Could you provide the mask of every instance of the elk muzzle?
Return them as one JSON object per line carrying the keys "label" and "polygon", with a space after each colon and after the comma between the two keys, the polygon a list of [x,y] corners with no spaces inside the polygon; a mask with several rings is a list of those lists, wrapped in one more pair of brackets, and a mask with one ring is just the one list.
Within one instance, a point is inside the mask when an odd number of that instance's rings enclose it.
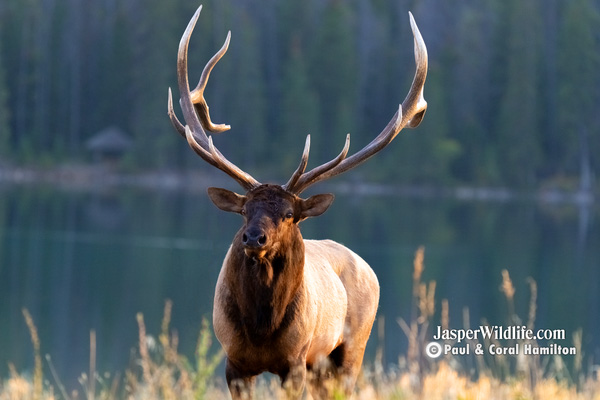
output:
{"label": "elk muzzle", "polygon": [[242,243],[246,256],[254,258],[260,258],[264,257],[267,252],[268,237],[265,229],[259,226],[253,225],[248,226],[242,235]]}
{"label": "elk muzzle", "polygon": [[265,246],[267,241],[267,237],[265,233],[261,229],[255,228],[251,228],[246,230],[242,237],[242,241],[244,246],[249,248],[256,249],[261,248]]}

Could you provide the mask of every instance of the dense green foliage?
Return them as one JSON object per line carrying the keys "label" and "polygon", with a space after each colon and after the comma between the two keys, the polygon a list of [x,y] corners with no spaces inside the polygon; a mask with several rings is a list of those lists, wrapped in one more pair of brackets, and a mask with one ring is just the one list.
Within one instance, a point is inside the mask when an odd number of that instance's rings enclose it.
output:
{"label": "dense green foliage", "polygon": [[[227,157],[262,180],[289,176],[298,161],[306,134],[312,134],[312,165],[331,159],[342,146],[346,132],[352,134],[351,152],[364,145],[385,126],[406,94],[415,68],[407,11],[412,9],[429,49],[430,69],[425,95],[430,107],[419,130],[403,132],[377,160],[359,169],[361,175],[374,179],[413,184],[463,184],[529,187],[562,184],[574,189],[583,171],[600,171],[600,117],[600,23],[598,0],[467,0],[459,2],[394,0],[310,0],[299,2],[277,1],[207,0],[190,46],[190,80],[195,83],[204,64],[221,45],[229,28],[233,32],[230,50],[213,73],[206,93],[215,122],[232,124],[232,130],[214,141]],[[110,125],[118,125],[135,137],[135,152],[127,158],[131,168],[207,168],[173,131],[166,115],[167,87],[176,87],[175,62],[178,40],[199,2],[186,0],[100,0],[89,3],[78,0],[4,0],[0,6],[0,164],[53,163],[89,159],[83,144],[91,135]]]}

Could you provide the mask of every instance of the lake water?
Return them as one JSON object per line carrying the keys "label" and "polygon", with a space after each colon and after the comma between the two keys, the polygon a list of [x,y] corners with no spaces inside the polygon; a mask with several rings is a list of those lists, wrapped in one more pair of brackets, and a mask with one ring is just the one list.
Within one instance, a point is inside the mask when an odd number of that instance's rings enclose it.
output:
{"label": "lake water", "polygon": [[[174,301],[172,327],[178,331],[181,352],[192,356],[203,316],[210,318],[214,288],[221,262],[242,218],[221,212],[212,205],[202,190],[197,193],[121,188],[78,191],[28,186],[0,186],[0,377],[7,377],[7,362],[12,362],[20,371],[32,368],[33,351],[21,309],[28,308],[38,326],[43,354],[50,354],[60,377],[71,384],[89,366],[89,330],[97,331],[98,371],[122,371],[130,365],[130,355],[137,342],[136,312],[143,312],[149,334],[158,335],[165,299]],[[533,201],[461,201],[444,198],[338,194],[332,208],[322,216],[300,224],[305,238],[331,238],[346,245],[362,256],[375,269],[381,283],[380,316],[385,316],[385,335],[380,343],[374,330],[366,359],[373,360],[374,348],[383,344],[386,363],[395,363],[406,350],[406,337],[396,322],[398,318],[410,319],[412,267],[414,253],[420,245],[425,247],[424,281],[437,281],[435,325],[439,324],[440,300],[449,299],[451,327],[461,328],[463,309],[468,307],[472,325],[478,325],[483,317],[492,324],[506,324],[509,307],[500,289],[502,269],[508,270],[516,289],[515,309],[526,320],[530,295],[527,278],[532,277],[538,284],[537,328],[566,329],[565,345],[571,345],[573,332],[582,328],[585,359],[597,361],[600,355],[600,229],[598,205],[582,206],[571,204],[543,204]]]}

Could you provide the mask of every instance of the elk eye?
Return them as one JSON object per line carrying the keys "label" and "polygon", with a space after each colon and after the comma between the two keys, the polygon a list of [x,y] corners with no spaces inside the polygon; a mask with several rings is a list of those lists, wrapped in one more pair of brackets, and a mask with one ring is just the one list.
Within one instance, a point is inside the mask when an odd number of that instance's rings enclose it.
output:
{"label": "elk eye", "polygon": [[243,216],[247,215],[246,214],[246,210],[244,208],[240,210],[240,214]]}
{"label": "elk eye", "polygon": [[288,218],[293,218],[294,215],[292,211],[288,211],[285,216],[285,218],[290,219]]}

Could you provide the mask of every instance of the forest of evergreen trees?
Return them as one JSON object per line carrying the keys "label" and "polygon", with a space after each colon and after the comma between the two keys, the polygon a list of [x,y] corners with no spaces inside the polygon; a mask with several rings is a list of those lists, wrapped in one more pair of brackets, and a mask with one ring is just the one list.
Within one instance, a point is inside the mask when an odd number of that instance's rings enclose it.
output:
{"label": "forest of evergreen trees", "polygon": [[[214,140],[226,157],[259,178],[289,176],[299,160],[306,134],[312,134],[311,165],[324,162],[338,153],[348,132],[352,135],[351,152],[363,146],[383,129],[407,93],[414,71],[413,44],[407,11],[412,11],[429,49],[430,69],[424,95],[430,105],[422,125],[416,130],[403,131],[377,160],[357,169],[367,179],[410,184],[505,186],[527,188],[549,186],[577,188],[583,175],[588,182],[600,168],[600,2],[596,0],[326,0],[281,1],[273,0],[203,0],[204,8],[190,45],[190,80],[195,84],[205,63],[222,44],[229,29],[233,32],[230,48],[211,76],[206,95],[214,122],[232,124],[232,129]],[[170,125],[166,111],[168,86],[177,96],[175,62],[179,38],[201,0],[3,0],[0,4],[0,166],[33,164],[42,165],[89,161],[84,144],[89,137],[108,126],[117,125],[134,137],[135,148],[125,161],[130,168],[210,168],[197,157]]]}

